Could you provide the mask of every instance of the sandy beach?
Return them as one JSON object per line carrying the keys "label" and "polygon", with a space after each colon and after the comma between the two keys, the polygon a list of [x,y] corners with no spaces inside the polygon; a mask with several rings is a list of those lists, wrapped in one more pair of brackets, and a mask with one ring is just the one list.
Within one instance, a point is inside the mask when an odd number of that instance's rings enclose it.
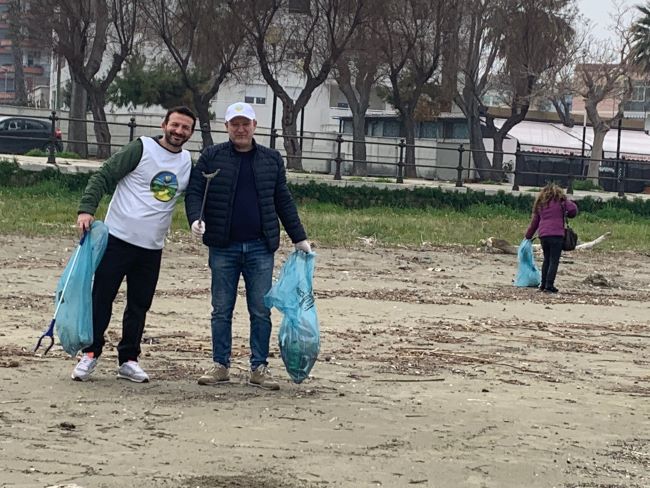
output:
{"label": "sandy beach", "polygon": [[[91,382],[73,382],[69,375],[76,362],[57,346],[46,356],[33,355],[34,342],[51,321],[55,285],[76,242],[72,239],[0,236],[0,460],[0,487],[187,487],[313,487],[640,488],[650,486],[650,257],[642,254],[584,251],[565,254],[560,267],[556,295],[512,287],[517,257],[466,247],[379,248],[360,245],[352,249],[319,247],[314,287],[321,328],[321,354],[309,380],[293,385],[283,367],[277,345],[277,330],[281,317],[275,310],[270,365],[282,388],[275,393],[248,386],[248,321],[242,287],[234,318],[233,381],[228,385],[201,387],[195,380],[211,363],[207,248],[185,236],[176,236],[166,245],[158,289],[145,331],[141,363],[153,380],[145,385],[118,380],[115,347],[120,338],[124,295],[120,291],[108,335],[108,344]],[[277,255],[276,272],[291,249],[286,241]]]}

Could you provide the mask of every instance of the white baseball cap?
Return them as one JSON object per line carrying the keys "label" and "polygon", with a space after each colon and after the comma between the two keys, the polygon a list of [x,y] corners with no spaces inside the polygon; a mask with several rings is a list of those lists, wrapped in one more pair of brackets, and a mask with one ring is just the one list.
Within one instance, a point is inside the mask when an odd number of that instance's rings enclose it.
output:
{"label": "white baseball cap", "polygon": [[225,121],[227,122],[234,118],[239,116],[244,117],[250,120],[256,120],[256,116],[254,110],[250,104],[241,102],[237,102],[227,107],[225,114]]}

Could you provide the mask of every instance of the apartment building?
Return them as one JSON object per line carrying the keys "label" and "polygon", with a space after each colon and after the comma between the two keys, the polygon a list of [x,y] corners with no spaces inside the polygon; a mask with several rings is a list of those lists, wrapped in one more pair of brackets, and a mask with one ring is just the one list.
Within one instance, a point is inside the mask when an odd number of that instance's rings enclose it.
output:
{"label": "apartment building", "polygon": [[[50,76],[50,66],[51,46],[42,46],[31,39],[25,39],[22,45],[23,57],[22,63],[27,94],[30,105],[38,107],[48,107]],[[0,104],[13,104],[16,97],[14,54],[12,48],[12,42],[8,20],[9,10],[9,0],[0,0]]]}

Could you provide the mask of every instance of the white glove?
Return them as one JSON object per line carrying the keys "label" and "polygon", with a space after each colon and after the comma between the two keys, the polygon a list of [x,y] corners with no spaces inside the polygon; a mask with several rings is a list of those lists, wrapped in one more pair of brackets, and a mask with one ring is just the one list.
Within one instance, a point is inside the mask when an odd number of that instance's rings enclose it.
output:
{"label": "white glove", "polygon": [[295,249],[299,251],[302,251],[308,254],[312,252],[311,247],[308,241],[307,240],[303,240],[296,243],[295,244]]}
{"label": "white glove", "polygon": [[191,227],[191,231],[194,236],[198,238],[200,238],[204,235],[205,231],[205,222],[204,222],[200,220],[197,220],[192,223]]}

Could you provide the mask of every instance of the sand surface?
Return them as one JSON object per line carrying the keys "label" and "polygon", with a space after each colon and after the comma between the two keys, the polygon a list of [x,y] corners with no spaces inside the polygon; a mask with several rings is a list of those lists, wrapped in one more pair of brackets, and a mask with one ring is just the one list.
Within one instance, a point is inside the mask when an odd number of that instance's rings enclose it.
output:
{"label": "sand surface", "polygon": [[[209,280],[206,248],[182,237],[166,245],[158,290],[146,327],[141,363],[153,379],[146,385],[116,379],[116,345],[121,334],[122,291],[116,302],[106,350],[91,381],[82,384],[69,379],[75,362],[57,346],[44,358],[31,353],[36,339],[51,321],[55,285],[75,244],[73,239],[0,237],[0,487],[291,487],[387,487],[602,488],[650,486],[650,257],[638,254],[584,251],[567,254],[560,266],[557,296],[512,287],[517,258],[470,248],[319,248],[314,288],[321,327],[322,352],[310,379],[299,385],[291,383],[279,357],[276,332],[282,316],[275,312],[270,365],[282,388],[278,393],[248,387],[248,319],[241,288],[234,320],[233,382],[229,385],[200,387],[195,380],[210,365]],[[275,260],[277,269],[291,248],[284,243]],[[594,286],[593,273],[601,273],[608,281],[607,286]]]}

